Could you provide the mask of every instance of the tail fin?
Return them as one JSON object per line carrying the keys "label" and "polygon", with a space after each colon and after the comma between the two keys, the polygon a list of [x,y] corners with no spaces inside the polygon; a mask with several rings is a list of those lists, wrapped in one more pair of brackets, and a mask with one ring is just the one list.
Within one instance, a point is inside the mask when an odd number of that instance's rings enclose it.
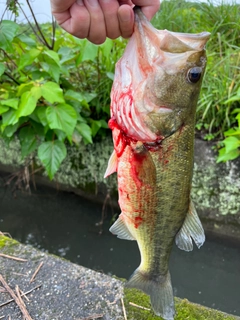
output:
{"label": "tail fin", "polygon": [[174,320],[175,311],[174,304],[173,291],[172,289],[170,273],[168,272],[165,276],[161,276],[157,279],[151,279],[150,275],[144,273],[138,268],[133,274],[125,286],[131,288],[136,288],[141,290],[150,296],[152,307],[156,315],[160,316],[166,320]]}

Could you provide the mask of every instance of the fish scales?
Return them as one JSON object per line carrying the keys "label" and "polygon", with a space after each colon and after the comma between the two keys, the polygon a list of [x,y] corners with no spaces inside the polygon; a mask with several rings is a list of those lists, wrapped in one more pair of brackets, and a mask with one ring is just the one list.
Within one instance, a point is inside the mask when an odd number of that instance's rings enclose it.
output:
{"label": "fish scales", "polygon": [[121,213],[117,220],[109,230],[122,239],[137,241],[141,257],[141,263],[127,282],[127,286],[138,288],[150,295],[152,307],[156,315],[162,316],[166,320],[173,320],[175,312],[171,279],[168,268],[171,251],[174,240],[180,249],[188,251],[193,249],[192,239],[199,248],[204,242],[205,238],[202,226],[190,198],[193,164],[194,132],[196,105],[206,64],[205,45],[209,37],[210,33],[192,34],[175,33],[164,30],[156,30],[146,19],[138,7],[135,11],[135,29],[123,56],[117,64],[111,95],[111,118],[108,125],[112,130],[114,150],[109,162],[105,177],[117,171],[118,180],[119,202]]}

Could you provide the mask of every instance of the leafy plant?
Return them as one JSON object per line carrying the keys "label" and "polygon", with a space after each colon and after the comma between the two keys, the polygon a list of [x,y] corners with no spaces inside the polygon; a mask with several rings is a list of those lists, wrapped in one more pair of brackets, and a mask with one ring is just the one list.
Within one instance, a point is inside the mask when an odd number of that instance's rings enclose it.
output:
{"label": "leafy plant", "polygon": [[[96,46],[85,40],[79,40],[64,32],[53,23],[39,25],[32,11],[34,22],[32,24],[26,15],[27,24],[18,24],[12,21],[4,20],[0,22],[0,137],[8,142],[17,135],[20,141],[22,158],[32,155],[38,155],[51,180],[67,154],[66,144],[91,143],[95,140],[104,137],[107,133],[107,122],[109,118],[110,93],[114,72],[115,63],[121,56],[126,44],[126,40],[118,39],[114,41],[108,40],[102,45]],[[239,87],[240,79],[239,64],[240,60],[239,47],[239,38],[240,30],[238,5],[221,4],[214,6],[210,3],[193,3],[185,1],[170,1],[164,0],[160,11],[153,20],[153,24],[160,29],[166,28],[173,31],[186,32],[200,32],[204,30],[211,32],[212,36],[208,44],[208,64],[197,112],[197,130],[203,133],[206,139],[220,138],[225,136],[219,161],[227,161],[230,153],[237,156],[236,139],[239,139],[239,119],[235,112],[239,109]],[[20,3],[16,0],[8,1],[9,9],[17,16],[19,10],[23,10]]]}
{"label": "leafy plant", "polygon": [[92,143],[97,135],[104,136],[108,127],[107,122],[109,115],[109,98],[116,56],[123,45],[122,39],[118,41],[118,51],[114,50],[116,45],[113,41],[108,40],[104,45],[96,46],[85,40],[81,41],[66,33],[61,29],[56,28],[55,23],[51,24],[38,25],[35,18],[35,24],[21,25],[12,21],[4,20],[0,22],[0,136],[7,142],[18,135],[21,145],[21,153],[23,158],[32,154],[37,154],[51,180],[67,154],[66,144]]}
{"label": "leafy plant", "polygon": [[[219,155],[217,161],[218,162],[225,162],[231,160],[233,160],[240,156],[240,108],[236,108],[232,113],[238,115],[234,118],[236,118],[238,122],[238,126],[230,129],[224,132],[225,139],[221,142],[224,146],[219,151]],[[240,88],[239,88],[236,95],[232,97],[224,103],[226,103],[226,104],[237,101],[240,102]]]}
{"label": "leafy plant", "polygon": [[[207,55],[208,59],[207,68],[199,100],[197,111],[197,120],[196,127],[207,140],[217,138],[223,138],[223,132],[232,126],[236,126],[236,120],[232,111],[237,107],[238,102],[229,99],[236,95],[240,81],[240,57],[239,48],[240,42],[239,5],[233,1],[231,4],[227,4],[220,0],[217,4],[210,1],[206,3],[165,0],[161,5],[161,9],[152,22],[159,29],[167,29],[172,31],[196,33],[198,32],[207,31],[211,33],[211,37],[207,44]],[[225,104],[226,99],[230,102]]]}

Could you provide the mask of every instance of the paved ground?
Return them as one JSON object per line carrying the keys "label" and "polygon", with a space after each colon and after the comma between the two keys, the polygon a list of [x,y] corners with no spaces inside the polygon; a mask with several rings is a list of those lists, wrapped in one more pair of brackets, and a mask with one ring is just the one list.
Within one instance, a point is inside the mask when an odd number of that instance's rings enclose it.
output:
{"label": "paved ground", "polygon": [[[80,266],[71,263],[65,260],[38,251],[29,246],[18,244],[12,248],[4,247],[0,248],[0,253],[17,256],[27,260],[25,263],[0,256],[0,273],[9,286],[14,290],[17,284],[22,292],[26,292],[38,286],[41,286],[27,295],[29,301],[23,298],[27,310],[33,320],[72,320],[89,319],[117,320],[123,319],[121,300],[123,289],[121,281],[112,278],[104,274],[98,273]],[[0,280],[0,319],[7,320],[22,320],[23,316],[18,305],[14,302],[1,306],[12,297],[5,290]],[[35,271],[41,263],[41,267],[32,284],[30,281]]]}

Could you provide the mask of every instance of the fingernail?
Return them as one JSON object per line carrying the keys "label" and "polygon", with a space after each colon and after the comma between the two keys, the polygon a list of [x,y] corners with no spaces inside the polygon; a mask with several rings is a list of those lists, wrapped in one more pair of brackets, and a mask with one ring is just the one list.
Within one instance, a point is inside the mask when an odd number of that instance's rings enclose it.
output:
{"label": "fingernail", "polygon": [[76,3],[81,6],[83,6],[83,0],[77,0]]}

